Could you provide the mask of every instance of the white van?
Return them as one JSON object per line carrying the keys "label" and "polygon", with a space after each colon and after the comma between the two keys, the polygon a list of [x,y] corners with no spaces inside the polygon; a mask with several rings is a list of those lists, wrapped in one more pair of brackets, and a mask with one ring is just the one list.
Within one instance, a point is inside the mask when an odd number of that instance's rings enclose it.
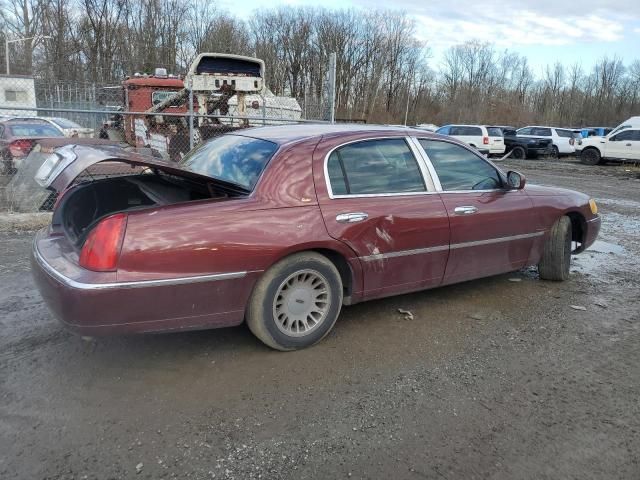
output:
{"label": "white van", "polygon": [[496,127],[488,127],[480,125],[445,125],[437,130],[436,133],[451,136],[477,149],[481,152],[485,152],[489,154],[503,154],[505,151],[505,147],[503,135],[501,129]]}
{"label": "white van", "polygon": [[610,137],[622,130],[630,128],[640,128],[640,116],[633,116],[623,122],[611,131],[606,137]]}

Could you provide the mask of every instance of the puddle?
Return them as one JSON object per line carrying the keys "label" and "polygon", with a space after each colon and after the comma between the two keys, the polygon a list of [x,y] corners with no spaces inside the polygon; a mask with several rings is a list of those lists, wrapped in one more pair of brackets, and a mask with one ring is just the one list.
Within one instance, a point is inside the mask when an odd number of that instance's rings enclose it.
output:
{"label": "puddle", "polygon": [[578,255],[572,256],[572,271],[576,271],[585,274],[590,275],[595,273],[600,274],[603,272],[603,267],[604,263],[613,261],[614,263],[618,260],[616,257],[625,253],[625,248],[619,245],[600,240],[596,240],[593,245],[589,247],[586,251]]}
{"label": "puddle", "polygon": [[586,251],[585,253],[593,252],[604,253],[619,254],[623,254],[625,251],[624,247],[619,245],[599,240],[596,240]]}

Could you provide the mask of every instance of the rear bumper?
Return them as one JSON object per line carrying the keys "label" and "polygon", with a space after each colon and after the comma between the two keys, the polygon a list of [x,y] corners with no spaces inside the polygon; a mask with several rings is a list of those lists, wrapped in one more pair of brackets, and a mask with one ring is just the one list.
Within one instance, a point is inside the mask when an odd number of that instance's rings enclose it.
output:
{"label": "rear bumper", "polygon": [[492,154],[504,154],[505,150],[506,149],[504,143],[503,145],[495,146],[491,146],[489,150],[489,153]]}
{"label": "rear bumper", "polygon": [[79,334],[91,336],[213,328],[237,325],[243,321],[245,304],[259,272],[237,272],[148,281],[96,283],[78,275],[79,268],[57,252],[50,239],[41,230],[34,240],[31,256],[32,273],[41,295],[55,316],[69,329]]}

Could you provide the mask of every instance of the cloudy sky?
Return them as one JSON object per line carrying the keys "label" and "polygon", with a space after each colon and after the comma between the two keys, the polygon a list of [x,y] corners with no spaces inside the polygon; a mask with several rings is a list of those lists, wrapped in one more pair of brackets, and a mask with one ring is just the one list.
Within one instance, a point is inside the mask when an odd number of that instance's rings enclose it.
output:
{"label": "cloudy sky", "polygon": [[[579,62],[588,69],[596,60],[606,55],[619,55],[627,64],[640,56],[640,0],[620,0],[613,2],[590,0],[567,1],[563,0],[500,0],[488,1],[458,0],[429,2],[424,0],[367,1],[363,0],[272,0],[268,6],[288,5],[323,6],[329,8],[375,8],[404,10],[417,21],[417,36],[432,48],[434,64],[439,61],[444,50],[454,44],[473,39],[490,42],[499,48],[506,48],[526,55],[535,69],[539,71],[543,65],[557,61],[570,64]],[[264,0],[245,0],[242,4],[256,8],[263,8]],[[233,0],[223,0],[222,4],[228,3],[227,9],[234,13]]]}

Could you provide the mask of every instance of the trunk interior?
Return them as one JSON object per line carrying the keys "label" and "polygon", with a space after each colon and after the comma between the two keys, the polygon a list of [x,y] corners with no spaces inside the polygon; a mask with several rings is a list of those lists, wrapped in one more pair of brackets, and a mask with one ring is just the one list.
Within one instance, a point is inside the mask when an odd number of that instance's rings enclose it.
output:
{"label": "trunk interior", "polygon": [[53,225],[60,226],[67,237],[76,247],[80,247],[95,224],[104,217],[115,213],[213,198],[233,198],[247,195],[214,181],[208,182],[200,182],[171,175],[156,173],[107,178],[79,184],[64,194],[54,213],[52,221]]}

